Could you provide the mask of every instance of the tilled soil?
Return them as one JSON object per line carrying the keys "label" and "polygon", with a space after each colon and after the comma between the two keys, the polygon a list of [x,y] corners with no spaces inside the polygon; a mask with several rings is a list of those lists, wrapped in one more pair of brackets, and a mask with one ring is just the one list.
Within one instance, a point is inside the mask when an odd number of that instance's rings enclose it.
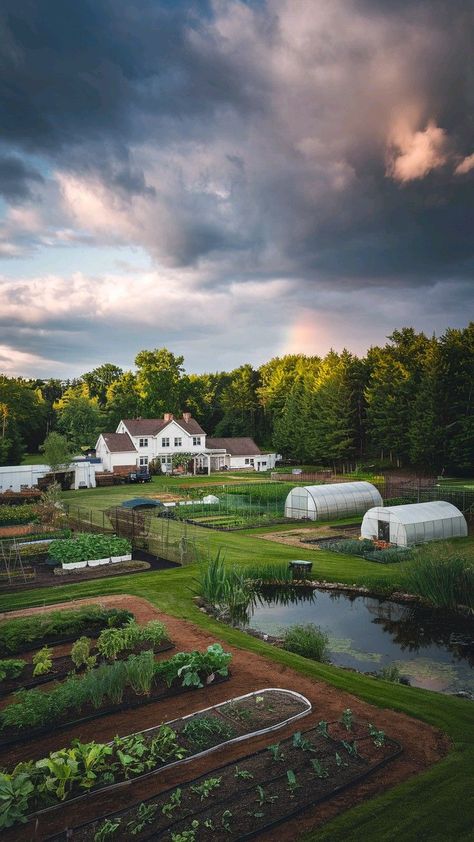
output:
{"label": "tilled soil", "polygon": [[[0,752],[0,765],[11,765],[33,756],[37,758],[66,745],[75,737],[83,740],[109,741],[117,734],[124,735],[165,722],[251,691],[271,687],[296,690],[312,702],[313,710],[304,720],[305,729],[323,720],[338,720],[344,709],[351,708],[356,719],[372,723],[402,745],[404,750],[400,757],[364,780],[315,808],[311,808],[278,829],[278,842],[292,842],[305,832],[328,820],[340,812],[422,771],[440,759],[449,751],[450,742],[444,734],[424,723],[392,710],[376,708],[352,695],[323,682],[304,676],[288,667],[224,643],[224,648],[233,654],[232,675],[229,681],[178,697],[150,704],[134,712],[118,713],[58,734],[53,734],[6,752]],[[34,840],[39,842],[69,826],[76,825],[138,803],[167,789],[198,777],[225,763],[230,763],[275,741],[275,735],[259,737],[219,749],[213,754],[120,788],[116,792],[90,795],[84,804],[66,806],[39,817],[36,832],[32,824],[4,832],[6,842]],[[123,595],[68,602],[55,608],[98,602],[102,605],[130,609],[141,624],[155,618],[163,621],[178,650],[202,649],[216,641],[216,636],[190,623],[161,613],[147,601],[138,597]],[[278,739],[289,737],[296,729],[290,725],[278,732]],[[276,839],[270,831],[258,837],[265,842]],[[29,609],[15,614],[36,613],[43,609]]]}

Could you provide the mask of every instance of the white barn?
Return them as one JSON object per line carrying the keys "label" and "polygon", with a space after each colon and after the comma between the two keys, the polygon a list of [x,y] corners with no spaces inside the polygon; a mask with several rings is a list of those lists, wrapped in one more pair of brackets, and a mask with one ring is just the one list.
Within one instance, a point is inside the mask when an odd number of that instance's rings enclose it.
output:
{"label": "white barn", "polygon": [[324,520],[334,519],[357,514],[362,514],[372,507],[383,504],[382,498],[377,488],[370,483],[362,481],[342,483],[326,484],[305,487],[301,486],[293,488],[289,493],[285,502],[285,517],[297,519]]}
{"label": "white barn", "polygon": [[395,545],[404,547],[435,540],[467,536],[468,530],[466,521],[462,513],[451,503],[443,501],[433,501],[431,502],[384,507],[375,507],[368,510],[363,519],[361,530],[361,538],[385,540]]}

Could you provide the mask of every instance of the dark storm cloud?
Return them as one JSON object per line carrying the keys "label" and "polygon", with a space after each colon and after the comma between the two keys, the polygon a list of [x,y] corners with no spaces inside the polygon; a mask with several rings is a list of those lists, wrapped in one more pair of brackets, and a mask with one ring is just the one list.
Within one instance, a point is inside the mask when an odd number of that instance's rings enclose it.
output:
{"label": "dark storm cloud", "polygon": [[32,183],[39,183],[43,182],[42,176],[35,170],[24,163],[19,157],[8,155],[0,155],[0,194],[7,200],[21,200],[31,197],[31,191]]}
{"label": "dark storm cloud", "polygon": [[[0,189],[8,201],[28,204],[24,214],[10,214],[0,235],[0,248],[11,258],[55,244],[89,243],[138,247],[150,254],[159,277],[163,267],[186,273],[186,298],[190,310],[199,314],[213,305],[195,298],[200,292],[236,296],[232,285],[264,281],[291,279],[293,301],[316,309],[333,288],[341,291],[350,317],[354,310],[350,296],[379,293],[398,303],[408,289],[423,300],[438,283],[444,289],[431,300],[444,301],[455,288],[459,315],[467,309],[474,262],[474,159],[474,77],[472,73],[473,3],[437,0],[322,0],[316,4],[303,0],[186,2],[150,0],[47,0],[4,0],[0,10],[0,98],[2,138],[8,153],[0,164]],[[53,293],[48,313],[33,316],[50,329],[93,338],[72,309],[55,317],[56,297]],[[67,272],[81,272],[78,248]],[[44,161],[40,177],[28,161]],[[90,286],[99,288],[107,280],[99,278]],[[109,291],[97,300],[103,307]]]}

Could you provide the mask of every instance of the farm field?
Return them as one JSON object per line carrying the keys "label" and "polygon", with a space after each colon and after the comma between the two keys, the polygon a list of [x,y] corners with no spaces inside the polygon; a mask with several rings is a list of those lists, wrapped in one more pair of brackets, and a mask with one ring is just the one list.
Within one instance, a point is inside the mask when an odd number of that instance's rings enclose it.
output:
{"label": "farm field", "polygon": [[[306,810],[279,829],[282,840],[298,839],[316,823],[330,819],[343,808],[357,805],[355,811],[364,809],[366,798],[386,790],[382,798],[393,797],[397,791],[394,786],[420,779],[410,777],[425,767],[428,775],[439,767],[430,765],[445,756],[450,743],[430,726],[395,712],[387,694],[393,689],[380,682],[378,697],[371,700],[349,683],[335,691],[339,671],[319,667],[287,653],[269,651],[259,640],[244,648],[240,645],[244,638],[197,613],[200,623],[193,625],[157,611],[147,599],[119,595],[101,598],[100,605],[131,611],[140,623],[156,619],[163,622],[176,649],[187,651],[192,647],[202,651],[218,639],[232,655],[229,680],[143,706],[140,711],[140,731],[245,694],[268,687],[295,689],[312,702],[313,710],[295,725],[289,723],[281,731],[228,746],[162,776],[152,774],[120,789],[120,799],[115,803],[113,790],[93,793],[69,806],[67,797],[60,807],[39,815],[35,838],[39,840],[105,814],[127,810],[127,821],[132,817],[132,805],[155,800],[165,790],[167,802],[172,787],[186,790],[187,780],[196,786],[226,774],[221,767],[231,764],[233,769],[250,767],[256,775],[256,785],[264,785],[270,805],[274,794],[282,799],[282,804],[268,811],[270,815],[292,813],[304,794],[298,782],[310,773],[309,755],[295,750],[293,735],[297,732],[312,743],[315,758],[323,765],[315,767],[315,801],[319,796],[330,799],[313,809],[306,789]],[[77,735],[83,743],[92,738],[101,745],[119,733],[122,737],[136,729],[136,714],[124,711],[40,737],[9,749],[8,758],[0,748],[1,761],[9,764],[28,759],[36,760],[67,745]],[[296,782],[285,773],[281,784],[279,749],[273,762],[267,747],[281,743],[295,774]],[[379,775],[376,770],[360,785],[356,784],[359,774],[394,755]],[[369,740],[368,723],[386,735],[386,743],[378,748]],[[28,827],[5,831],[6,842],[29,839]],[[352,781],[351,774],[354,779],[342,802],[330,798],[332,789]],[[216,818],[217,807],[207,802],[190,807],[200,813],[209,806],[210,816]],[[251,731],[247,712],[245,718],[238,717],[240,732]],[[273,722],[277,712],[275,700],[268,709],[267,720]],[[330,825],[312,833],[308,838],[322,839]],[[263,769],[248,755],[262,751]],[[464,704],[458,700],[452,700],[463,722]],[[352,760],[350,748],[355,738],[360,748]],[[316,726],[328,722],[330,741],[324,735],[325,729]],[[255,820],[262,821],[264,797]],[[345,829],[344,836],[332,835],[332,839],[353,838]],[[167,652],[158,656],[160,662],[170,656]],[[457,838],[463,838],[458,818]],[[346,712],[346,725],[337,724]],[[177,819],[184,830],[187,818]],[[398,760],[396,756],[401,745],[404,751]],[[366,832],[364,838],[381,838]],[[326,680],[332,672],[336,682]],[[225,640],[230,631],[233,642]],[[247,648],[254,650],[249,660]],[[217,833],[216,839],[228,837]],[[449,762],[449,754],[441,763]],[[229,813],[237,813],[234,805]],[[128,833],[118,837],[128,839]]]}
{"label": "farm field", "polygon": [[[474,772],[474,719],[472,702],[389,683],[325,664],[316,663],[274,647],[218,622],[200,611],[193,600],[200,563],[193,563],[181,568],[73,583],[60,583],[53,587],[0,595],[0,610],[7,611],[77,599],[102,597],[101,603],[125,594],[147,600],[156,609],[167,614],[170,628],[177,619],[194,623],[193,642],[202,635],[233,649],[246,664],[253,664],[256,654],[275,672],[273,686],[285,686],[280,682],[288,669],[294,670],[298,677],[293,679],[290,689],[298,689],[306,682],[320,682],[335,705],[345,692],[353,695],[346,706],[356,709],[359,704],[367,703],[396,717],[403,713],[415,718],[422,729],[424,723],[439,729],[450,740],[450,750],[442,759],[419,774],[412,774],[385,791],[370,791],[374,797],[363,803],[343,802],[352,809],[336,817],[331,811],[323,813],[329,824],[310,830],[316,819],[303,818],[297,836],[309,840],[400,840],[416,841],[425,835],[434,840],[469,840],[474,803],[470,781]],[[409,562],[387,565],[375,564],[358,557],[313,548],[293,547],[271,540],[272,526],[223,533],[194,526],[190,530],[200,548],[202,559],[211,557],[220,550],[224,552],[226,564],[239,566],[288,561],[299,558],[313,561],[313,577],[323,580],[361,585],[383,592],[402,589]],[[124,487],[65,493],[64,497],[69,503],[91,508],[94,520],[101,521],[103,509],[134,496],[159,493],[160,482],[141,487]],[[161,701],[140,707],[140,720],[151,722],[156,704],[163,705]],[[474,557],[474,540],[468,537],[452,542]],[[230,681],[212,689],[224,701]],[[294,530],[298,522],[278,525],[278,534]],[[230,756],[227,750],[216,756],[216,765],[225,765]],[[93,734],[102,734],[107,718],[96,721]],[[181,524],[169,520],[170,529],[180,530]],[[462,814],[455,806],[461,800],[466,807]],[[48,745],[52,737],[43,737],[39,744]],[[15,749],[20,759],[23,748],[19,744]],[[387,736],[397,737],[387,726]],[[442,739],[437,749],[447,748]],[[209,704],[215,703],[209,689]],[[6,839],[28,838],[14,835]],[[176,708],[176,698],[170,707]]]}

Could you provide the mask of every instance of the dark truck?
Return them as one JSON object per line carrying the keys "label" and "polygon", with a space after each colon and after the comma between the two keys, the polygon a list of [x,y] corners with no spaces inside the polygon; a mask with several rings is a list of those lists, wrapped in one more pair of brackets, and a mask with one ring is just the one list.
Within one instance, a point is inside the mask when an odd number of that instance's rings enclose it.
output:
{"label": "dark truck", "polygon": [[147,469],[136,469],[138,470],[128,473],[124,482],[133,484],[140,483],[146,483],[152,481],[152,476]]}

